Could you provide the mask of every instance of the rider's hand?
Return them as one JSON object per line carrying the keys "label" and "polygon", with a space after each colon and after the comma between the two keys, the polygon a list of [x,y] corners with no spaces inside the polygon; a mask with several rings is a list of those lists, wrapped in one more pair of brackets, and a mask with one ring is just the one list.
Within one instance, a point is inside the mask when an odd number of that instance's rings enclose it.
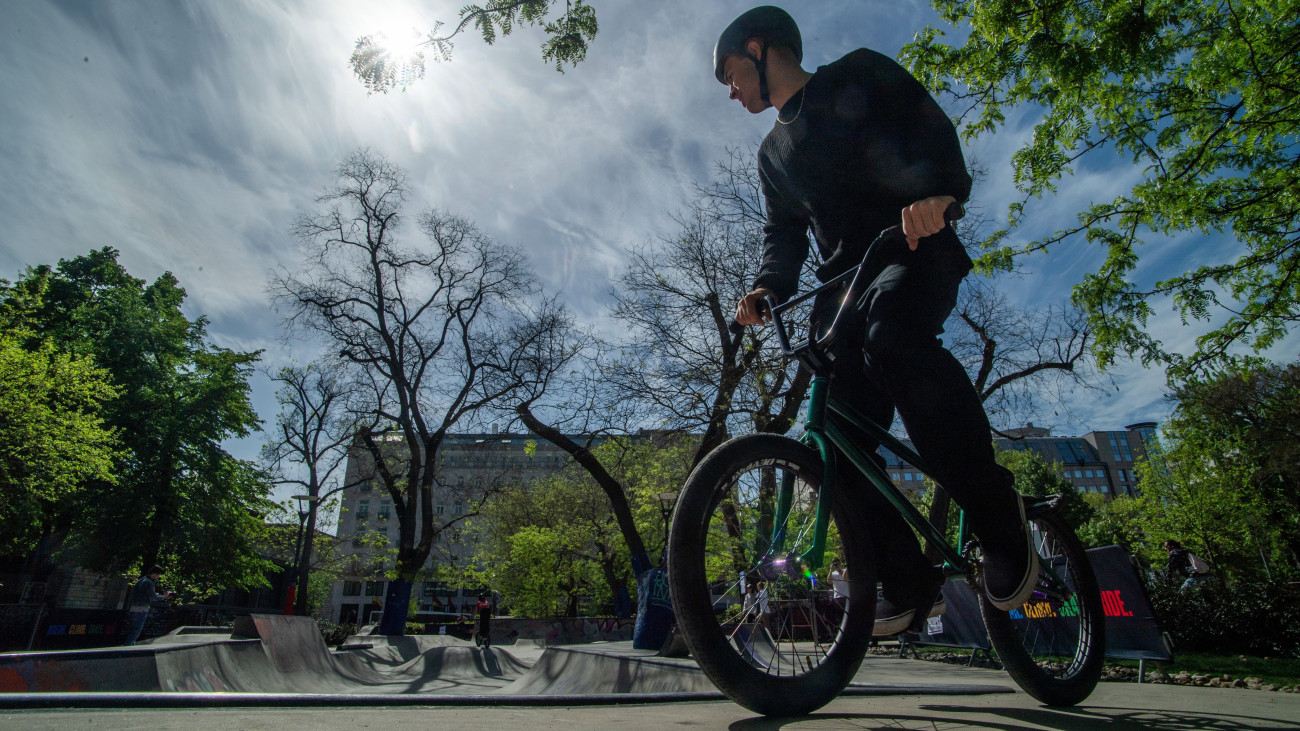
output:
{"label": "rider's hand", "polygon": [[759,288],[744,296],[738,303],[736,308],[735,321],[742,325],[755,325],[771,320],[770,312],[765,309],[760,310],[763,298],[772,296],[771,291],[765,288]]}
{"label": "rider's hand", "polygon": [[957,201],[953,196],[935,196],[912,204],[901,211],[902,229],[910,250],[916,250],[920,239],[937,233],[947,226],[944,216],[947,207]]}

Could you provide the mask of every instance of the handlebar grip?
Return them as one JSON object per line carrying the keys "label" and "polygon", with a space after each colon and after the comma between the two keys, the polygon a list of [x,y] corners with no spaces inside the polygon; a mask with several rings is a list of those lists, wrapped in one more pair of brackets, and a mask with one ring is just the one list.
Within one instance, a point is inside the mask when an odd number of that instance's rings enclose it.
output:
{"label": "handlebar grip", "polygon": [[[757,308],[760,315],[771,312],[774,301],[770,296],[762,299],[757,303]],[[737,322],[733,319],[728,326],[728,330],[732,335],[737,336],[743,332],[745,326]]]}
{"label": "handlebar grip", "polygon": [[962,203],[954,202],[944,210],[944,218],[946,222],[951,223],[964,217],[965,212]]}

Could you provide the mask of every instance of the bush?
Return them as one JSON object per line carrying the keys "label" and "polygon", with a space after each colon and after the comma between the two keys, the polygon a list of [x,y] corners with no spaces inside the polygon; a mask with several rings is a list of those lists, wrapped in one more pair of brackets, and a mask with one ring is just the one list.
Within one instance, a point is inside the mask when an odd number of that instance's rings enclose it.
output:
{"label": "bush", "polygon": [[426,625],[420,622],[408,621],[405,626],[405,635],[419,635],[426,634]]}
{"label": "bush", "polygon": [[1300,658],[1300,587],[1279,583],[1241,583],[1228,586],[1215,578],[1182,592],[1178,584],[1161,582],[1149,588],[1152,605],[1162,629],[1170,634],[1175,643],[1175,652],[1198,652]]}
{"label": "bush", "polygon": [[357,625],[350,623],[335,623],[325,619],[320,618],[316,618],[316,624],[327,646],[337,646],[343,643],[352,635],[356,634],[357,630]]}

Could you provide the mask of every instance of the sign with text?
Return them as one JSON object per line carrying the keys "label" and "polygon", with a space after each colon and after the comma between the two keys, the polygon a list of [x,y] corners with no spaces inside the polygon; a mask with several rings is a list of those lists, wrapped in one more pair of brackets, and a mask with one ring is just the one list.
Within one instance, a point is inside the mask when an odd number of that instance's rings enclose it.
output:
{"label": "sign with text", "polygon": [[[1167,660],[1171,659],[1144,588],[1127,552],[1119,545],[1087,550],[1088,556],[1100,588],[1107,638],[1106,656],[1111,658]],[[983,623],[975,590],[961,578],[949,581],[942,590],[947,607],[943,615],[929,619],[924,633],[907,636],[908,642],[987,650],[990,645]],[[1013,618],[1062,624],[1067,633],[1073,629],[1073,616],[1077,616],[1078,607],[1070,603],[1057,607],[1047,602],[1030,602],[1011,612]],[[1063,565],[1053,565],[1058,572],[1065,570]],[[1045,652],[1048,648],[1039,646],[1038,651]]]}

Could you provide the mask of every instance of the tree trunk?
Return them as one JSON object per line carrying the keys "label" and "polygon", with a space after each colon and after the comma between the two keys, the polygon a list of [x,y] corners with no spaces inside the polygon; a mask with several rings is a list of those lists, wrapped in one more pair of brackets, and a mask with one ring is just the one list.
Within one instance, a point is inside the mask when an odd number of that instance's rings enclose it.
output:
{"label": "tree trunk", "polygon": [[574,442],[556,429],[542,422],[534,416],[527,404],[521,404],[515,409],[526,427],[534,433],[559,447],[573,457],[593,478],[606,494],[620,531],[628,545],[634,570],[638,574],[651,566],[643,541],[637,529],[623,485],[610,475],[590,451]]}
{"label": "tree trunk", "polygon": [[295,615],[304,616],[308,615],[308,591],[311,561],[317,515],[315,502],[312,501],[306,526],[298,565],[297,592],[294,611]]}
{"label": "tree trunk", "polygon": [[390,636],[404,636],[409,607],[409,603],[412,590],[412,581],[400,577],[389,580],[382,615],[378,630],[378,634]]}

